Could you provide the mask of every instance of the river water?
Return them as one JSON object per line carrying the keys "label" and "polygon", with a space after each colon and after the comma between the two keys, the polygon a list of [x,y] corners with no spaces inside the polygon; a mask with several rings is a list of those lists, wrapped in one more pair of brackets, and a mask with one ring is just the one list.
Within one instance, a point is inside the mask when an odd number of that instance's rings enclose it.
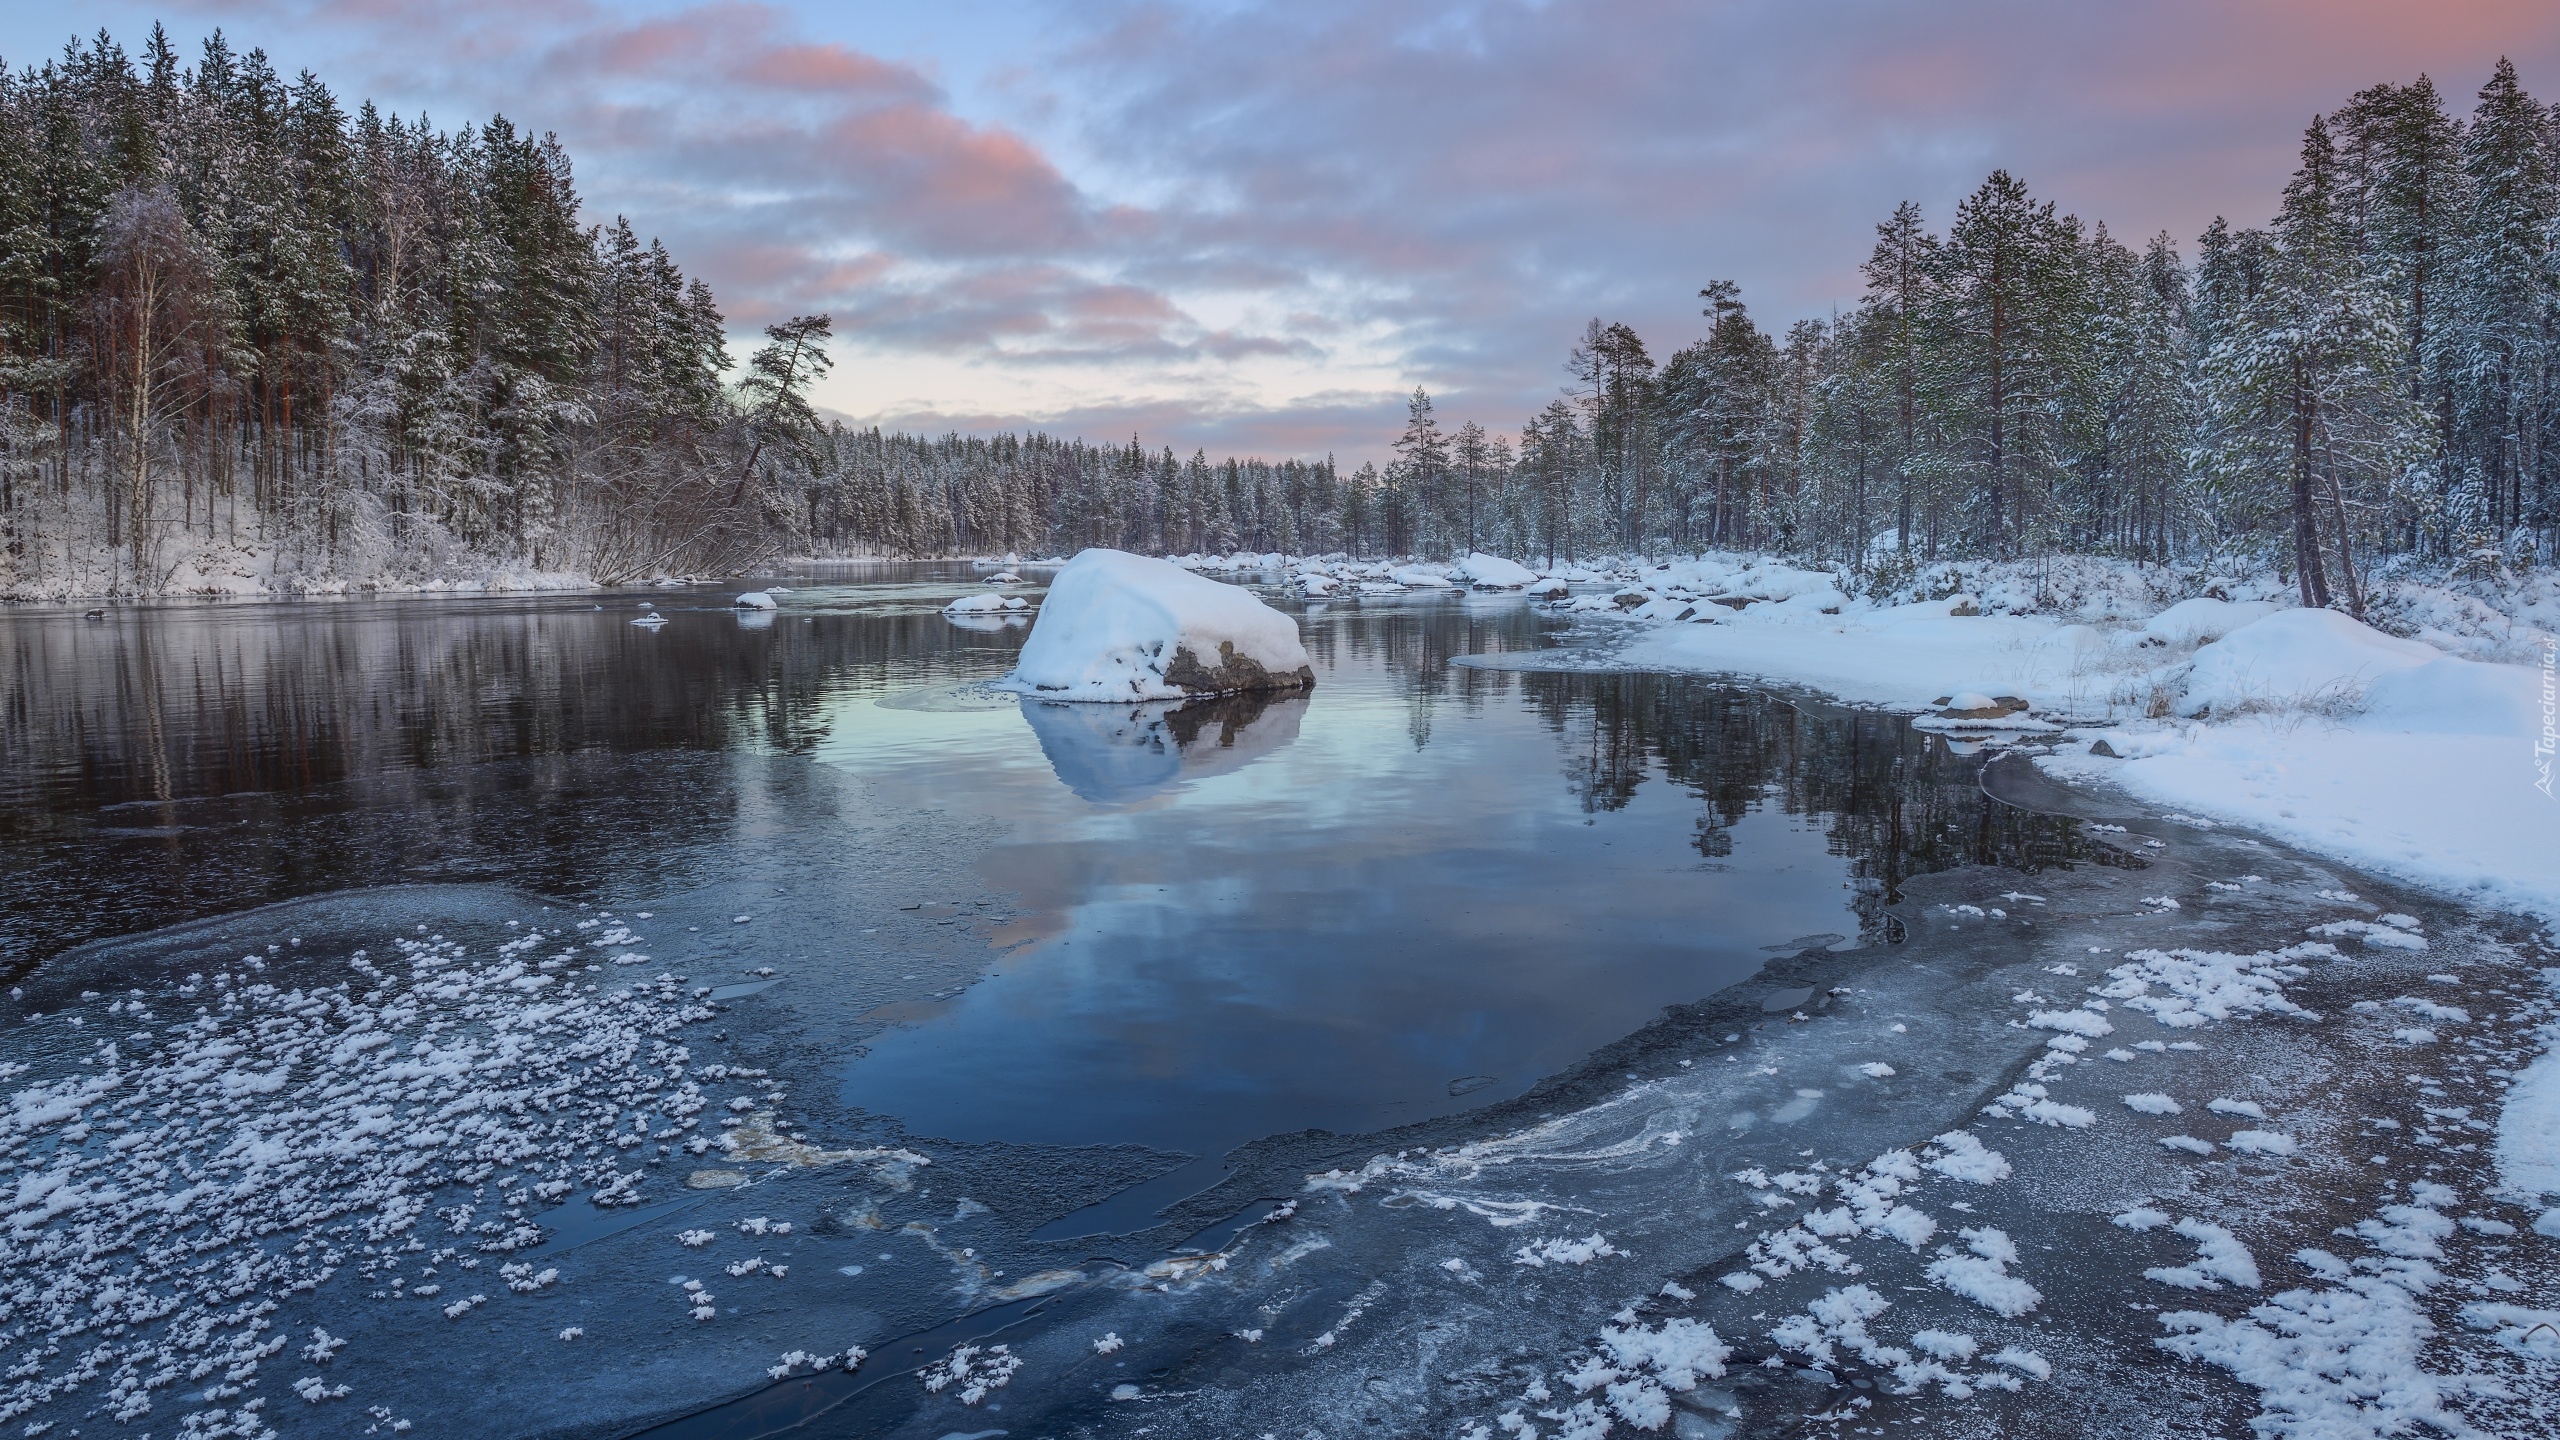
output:
{"label": "river water", "polygon": [[[664,972],[708,999],[687,1039],[693,1063],[755,1068],[762,1097],[807,1144],[903,1148],[967,1187],[955,1221],[992,1207],[1013,1247],[1147,1231],[1163,1208],[1219,1183],[1235,1146],[1297,1131],[1352,1136],[1506,1101],[1673,1006],[1745,981],[1771,956],[1892,940],[1885,908],[1906,876],[1972,862],[2038,867],[2078,853],[2072,829],[1986,800],[1972,760],[1888,717],[1707,679],[1473,668],[1452,660],[1586,642],[1518,597],[1410,596],[1303,610],[1319,682],[1310,696],[1131,708],[1042,704],[992,692],[1028,627],[945,619],[940,605],[979,586],[966,565],[875,563],[784,574],[778,614],[733,612],[726,591],[354,599],[282,605],[162,605],[0,614],[0,973],[11,986],[0,1059],[60,1082],[82,1063],[58,1020],[117,993],[169,1008],[238,952],[317,967],[428,932],[481,954],[528,930],[621,936],[589,985]],[[790,1282],[849,1329],[897,1334],[975,1303],[886,1251]],[[735,1390],[753,1371],[686,1334],[692,1355],[576,1412],[593,1434]],[[666,1144],[633,1199],[672,1206],[729,1180]],[[625,1223],[575,1198],[531,1214],[555,1254]],[[500,1433],[426,1418],[455,1380],[386,1384],[427,1433]],[[599,1259],[593,1295],[637,1280]],[[295,1061],[285,1093],[328,1077]],[[40,1410],[87,1414],[66,1390]]]}

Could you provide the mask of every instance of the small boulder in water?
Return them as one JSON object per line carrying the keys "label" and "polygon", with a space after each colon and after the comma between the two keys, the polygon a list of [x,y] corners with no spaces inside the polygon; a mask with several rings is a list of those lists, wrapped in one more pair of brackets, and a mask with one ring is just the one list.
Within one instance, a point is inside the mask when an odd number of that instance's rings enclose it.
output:
{"label": "small boulder in water", "polygon": [[763,591],[741,593],[733,600],[734,608],[757,610],[772,610],[777,608],[777,603],[771,594]]}
{"label": "small boulder in water", "polygon": [[2028,701],[2016,696],[1992,696],[1976,691],[1960,691],[1951,695],[1939,697],[1934,703],[1938,707],[1935,713],[1939,718],[1959,720],[1996,720],[2029,710]]}

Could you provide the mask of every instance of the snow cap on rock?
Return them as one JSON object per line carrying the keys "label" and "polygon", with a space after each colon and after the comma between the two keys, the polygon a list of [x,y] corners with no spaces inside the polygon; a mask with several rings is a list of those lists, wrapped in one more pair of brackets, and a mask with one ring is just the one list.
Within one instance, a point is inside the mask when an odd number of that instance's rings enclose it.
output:
{"label": "snow cap on rock", "polygon": [[1473,552],[1452,569],[1452,578],[1463,579],[1477,588],[1517,589],[1532,584],[1538,577],[1525,567],[1513,561],[1481,552]]}
{"label": "snow cap on rock", "polygon": [[1211,580],[1167,562],[1107,548],[1083,550],[1058,573],[1006,685],[1022,692],[1058,700],[1122,702],[1313,686],[1313,670],[1295,621],[1242,588]]}

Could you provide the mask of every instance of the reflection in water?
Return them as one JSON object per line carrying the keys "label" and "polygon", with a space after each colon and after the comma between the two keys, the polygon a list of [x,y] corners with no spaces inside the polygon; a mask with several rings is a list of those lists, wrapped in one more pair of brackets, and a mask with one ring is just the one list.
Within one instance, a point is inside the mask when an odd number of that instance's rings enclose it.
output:
{"label": "reflection in water", "polygon": [[[663,630],[632,627],[635,604],[558,596],[127,608],[101,624],[42,610],[0,615],[0,970],[17,971],[79,943],[330,891],[419,881],[502,882],[568,900],[654,898],[721,883],[756,885],[755,924],[731,937],[740,972],[772,964],[784,983],[741,1004],[736,1046],[795,1046],[838,1074],[844,1102],[924,1136],[1053,1142],[1138,1141],[1206,1153],[1275,1129],[1360,1129],[1498,1100],[1682,1002],[1753,974],[1772,943],[1821,931],[1875,935],[1906,876],[1959,863],[2067,864],[2091,857],[2070,826],[1987,802],[1972,760],[1892,716],[1842,710],[1698,678],[1506,672],[1450,664],[1454,656],[1543,646],[1558,622],[1518,601],[1449,597],[1307,615],[1319,694],[1133,708],[986,701],[983,685],[1010,669],[1024,627],[964,628],[938,610],[976,584],[964,567],[879,567],[855,585],[797,578],[779,614],[736,613],[717,596],[657,595]],[[928,931],[955,957],[948,976],[916,961]]]}
{"label": "reflection in water", "polygon": [[935,611],[964,581],[816,593],[862,609],[745,631],[723,595],[662,594],[652,603],[670,622],[656,632],[632,626],[633,602],[564,596],[417,598],[288,604],[135,606],[93,623],[66,609],[0,613],[0,978],[72,945],[328,890],[423,880],[497,879],[576,898],[612,878],[666,873],[693,848],[724,843],[745,813],[727,753],[808,754],[832,733],[840,694],[984,678],[1009,668],[1020,637],[957,631]]}
{"label": "reflection in water", "polygon": [[1185,780],[1197,781],[1235,770],[1296,740],[1308,700],[1303,692],[1267,692],[1135,705],[1068,703],[1023,696],[1020,709],[1060,782],[1081,798],[1099,804],[1120,804],[1146,798]]}
{"label": "reflection in water", "polygon": [[959,630],[992,635],[1013,632],[1019,637],[1028,633],[1031,617],[1026,613],[953,613],[943,617],[948,624]]}
{"label": "reflection in water", "polygon": [[[1022,896],[1021,942],[992,981],[907,1015],[844,1072],[844,1100],[932,1138],[1090,1143],[1133,1141],[1211,1158],[1254,1136],[1309,1127],[1351,1134],[1507,1098],[1680,1002],[1748,978],[1792,936],[1890,938],[1887,910],[1907,876],[1969,862],[2033,869],[2101,860],[2069,821],[2013,811],[1982,794],[1979,765],[1896,716],[1796,701],[1710,678],[1498,671],[1425,662],[1480,626],[1452,605],[1423,615],[1330,615],[1313,634],[1324,667],[1317,698],[1228,716],[1185,749],[1173,726],[1212,707],[1134,716],[1127,707],[1025,706],[1059,779],[1086,799],[1147,794],[1152,803],[1098,812],[1059,807],[1056,787],[918,766],[939,801],[1020,817],[1012,838],[980,863],[998,889]],[[1190,769],[1222,733],[1250,735],[1286,706],[1291,743],[1251,764]]]}
{"label": "reflection in water", "polygon": [[1733,855],[1735,826],[1762,809],[1819,817],[1834,855],[1847,859],[1862,934],[1874,934],[1906,878],[1963,865],[1996,865],[2031,871],[2075,863],[2128,864],[2121,850],[2088,842],[2073,822],[1996,803],[1979,788],[1983,754],[1911,728],[1901,716],[1785,699],[1755,688],[1689,676],[1530,673],[1519,676],[1525,698],[1568,745],[1566,782],[1589,813],[1623,810],[1650,777],[1682,785],[1701,801],[1693,844],[1711,862]]}

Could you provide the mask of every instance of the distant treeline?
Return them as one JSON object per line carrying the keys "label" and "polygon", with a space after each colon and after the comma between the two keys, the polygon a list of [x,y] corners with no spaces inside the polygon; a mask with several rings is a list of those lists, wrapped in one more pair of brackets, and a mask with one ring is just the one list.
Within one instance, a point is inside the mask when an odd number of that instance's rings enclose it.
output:
{"label": "distant treeline", "polygon": [[2430,80],[2375,86],[2309,126],[2271,226],[2244,230],[2217,219],[2186,259],[2165,233],[2136,248],[2034,199],[2011,174],[1993,173],[1937,235],[1908,203],[1877,228],[1864,297],[1850,313],[1763,332],[1726,281],[1704,288],[1709,334],[1657,364],[1630,327],[1593,321],[1568,361],[1571,389],[1526,424],[1515,456],[1471,430],[1444,436],[1419,391],[1377,509],[1400,519],[1391,548],[1447,549],[1485,538],[1515,554],[1757,548],[1891,572],[1922,558],[2098,553],[2155,561],[2272,563],[2311,603],[2361,608],[2364,577],[2377,558],[2409,555],[2467,563],[2550,562],[2560,530],[2560,432],[2560,116],[2527,95],[2502,61],[2466,121],[2451,117]]}
{"label": "distant treeline", "polygon": [[2373,87],[2312,124],[2269,227],[2211,226],[2186,257],[2165,233],[2135,249],[1995,172],[1936,234],[1909,203],[1879,226],[1855,309],[1765,332],[1725,280],[1702,289],[1707,335],[1658,362],[1630,326],[1592,321],[1569,357],[1565,390],[1513,436],[1441,424],[1420,389],[1387,465],[1225,459],[1039,435],[931,438],[819,423],[806,396],[826,367],[826,316],[778,325],[734,379],[714,296],[625,221],[582,227],[567,154],[500,118],[452,133],[340,103],[323,84],[211,39],[189,66],[157,28],[138,57],[103,35],[39,67],[0,72],[0,592],[163,588],[229,554],[263,554],[278,572],[395,574],[472,556],[605,578],[726,571],[776,553],[1284,550],[1443,554],[1476,547],[1541,558],[1752,547],[1889,575],[1927,558],[2097,553],[2164,563],[2273,563],[2313,602],[2358,606],[2372,566],[2393,556],[2505,564],[2551,558],[2560,525],[2560,313],[2560,122],[2502,62],[2461,120],[2427,80]]}
{"label": "distant treeline", "polygon": [[1250,548],[1440,554],[1480,547],[1535,557],[1766,549],[1890,577],[1924,560],[2092,553],[2163,563],[2273,565],[2312,603],[2360,607],[2371,566],[2392,556],[2484,564],[2550,561],[2559,532],[2560,404],[2560,115],[2528,96],[2502,61],[2466,119],[2453,118],[2430,80],[2375,86],[2310,125],[2269,227],[2210,226],[2188,259],[2165,233],[2136,248],[2037,199],[2011,174],[1995,172],[1936,234],[1907,202],[1878,228],[1855,309],[1772,334],[1756,324],[1730,281],[1703,288],[1708,334],[1658,363],[1631,327],[1593,320],[1567,360],[1565,391],[1511,437],[1442,424],[1418,389],[1391,463],[1350,473],[1052,442],[837,435],[816,481],[813,532],[911,553],[1107,543],[1162,550]]}

